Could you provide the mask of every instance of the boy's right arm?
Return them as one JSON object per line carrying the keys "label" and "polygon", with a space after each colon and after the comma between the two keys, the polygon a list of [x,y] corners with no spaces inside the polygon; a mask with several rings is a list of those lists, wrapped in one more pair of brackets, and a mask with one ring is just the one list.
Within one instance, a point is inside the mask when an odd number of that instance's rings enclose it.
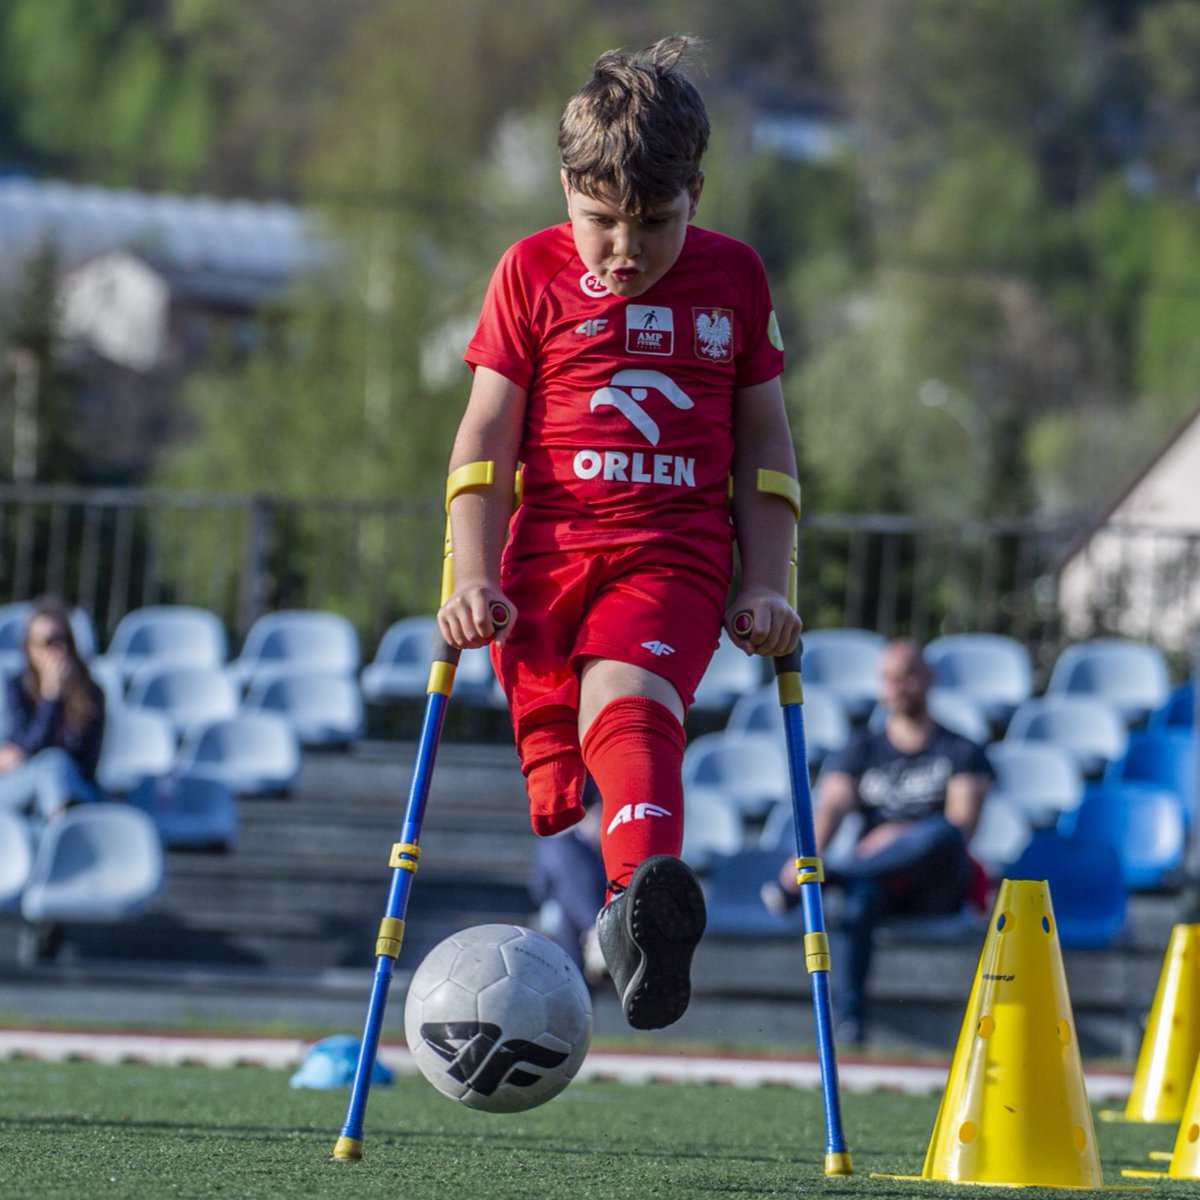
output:
{"label": "boy's right arm", "polygon": [[475,372],[467,408],[459,427],[449,465],[450,472],[470,462],[490,461],[494,464],[493,483],[462,492],[451,501],[449,513],[453,562],[454,589],[438,611],[440,633],[451,646],[464,649],[485,644],[496,633],[489,610],[496,601],[507,605],[511,615],[508,630],[517,617],[516,609],[500,589],[500,561],[512,511],[515,474],[524,421],[526,390],[495,371],[479,366]]}

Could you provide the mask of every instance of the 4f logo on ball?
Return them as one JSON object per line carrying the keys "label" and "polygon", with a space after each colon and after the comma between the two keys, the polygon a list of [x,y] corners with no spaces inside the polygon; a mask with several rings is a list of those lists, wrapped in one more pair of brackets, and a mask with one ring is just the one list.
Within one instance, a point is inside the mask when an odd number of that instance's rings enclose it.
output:
{"label": "4f logo on ball", "polygon": [[503,1082],[518,1087],[528,1087],[538,1082],[541,1076],[522,1070],[519,1063],[546,1070],[556,1068],[568,1058],[566,1053],[542,1046],[525,1038],[499,1042],[502,1031],[498,1025],[476,1021],[454,1021],[442,1023],[423,1023],[420,1028],[420,1036],[449,1066],[447,1075],[481,1095],[491,1096]]}

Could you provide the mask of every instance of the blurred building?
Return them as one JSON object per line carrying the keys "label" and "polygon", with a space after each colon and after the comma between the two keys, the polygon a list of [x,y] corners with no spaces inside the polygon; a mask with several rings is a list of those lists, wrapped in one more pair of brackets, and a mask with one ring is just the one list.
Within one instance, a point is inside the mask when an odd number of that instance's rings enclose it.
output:
{"label": "blurred building", "polygon": [[147,193],[15,178],[0,180],[0,297],[11,306],[34,262],[48,258],[55,272],[61,364],[69,374],[80,441],[87,448],[88,474],[96,479],[123,481],[136,478],[180,429],[179,387],[188,374],[217,356],[251,353],[268,338],[271,314],[300,274],[329,260],[329,250],[300,210],[291,205]]}

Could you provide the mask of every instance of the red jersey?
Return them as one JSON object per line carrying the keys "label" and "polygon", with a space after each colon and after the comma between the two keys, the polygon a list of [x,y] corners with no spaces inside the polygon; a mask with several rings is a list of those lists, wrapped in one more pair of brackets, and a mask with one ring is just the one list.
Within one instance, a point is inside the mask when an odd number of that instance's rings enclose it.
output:
{"label": "red jersey", "polygon": [[465,361],[493,369],[527,390],[527,403],[520,457],[523,464],[523,502],[514,518],[508,555],[662,541],[715,550],[731,544],[727,488],[732,456],[732,404],[735,390],[769,381],[783,370],[783,354],[762,263],[750,247],[724,235],[689,225],[681,255],[664,277],[636,299],[613,296],[586,268],[576,251],[569,223],[563,223],[518,242],[506,252],[493,275]]}

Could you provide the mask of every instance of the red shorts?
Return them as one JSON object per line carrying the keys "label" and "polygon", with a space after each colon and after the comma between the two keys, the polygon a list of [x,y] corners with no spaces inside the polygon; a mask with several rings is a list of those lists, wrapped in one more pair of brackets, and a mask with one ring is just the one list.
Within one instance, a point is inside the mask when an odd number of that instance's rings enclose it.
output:
{"label": "red shorts", "polygon": [[518,610],[518,621],[502,645],[493,647],[492,656],[519,735],[522,721],[535,710],[552,705],[578,709],[580,661],[591,656],[640,666],[670,681],[687,707],[719,641],[731,576],[731,559],[710,563],[693,554],[652,542],[610,550],[556,551],[505,562],[501,583]]}

